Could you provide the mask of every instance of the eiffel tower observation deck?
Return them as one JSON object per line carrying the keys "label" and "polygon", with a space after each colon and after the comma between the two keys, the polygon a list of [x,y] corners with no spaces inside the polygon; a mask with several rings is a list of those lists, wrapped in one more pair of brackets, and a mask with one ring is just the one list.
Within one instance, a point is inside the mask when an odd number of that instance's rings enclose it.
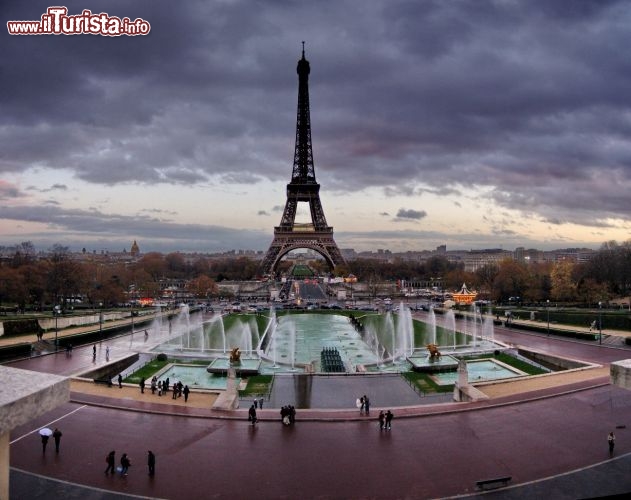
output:
{"label": "eiffel tower observation deck", "polygon": [[[281,258],[294,249],[303,248],[312,249],[321,255],[331,268],[345,263],[340,251],[333,237],[333,228],[327,224],[319,196],[320,186],[316,181],[313,157],[311,134],[308,80],[310,72],[310,63],[306,60],[303,41],[302,56],[298,62],[297,69],[299,81],[295,150],[291,182],[287,186],[287,200],[280,224],[274,228],[274,238],[262,263],[262,273],[273,274]],[[311,223],[296,223],[297,207],[300,202],[309,204]]]}

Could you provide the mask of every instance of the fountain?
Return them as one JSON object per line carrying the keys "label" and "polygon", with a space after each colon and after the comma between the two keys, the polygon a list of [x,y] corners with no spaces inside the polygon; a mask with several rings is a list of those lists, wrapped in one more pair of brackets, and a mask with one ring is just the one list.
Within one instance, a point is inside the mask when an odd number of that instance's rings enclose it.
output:
{"label": "fountain", "polygon": [[482,336],[488,341],[492,343],[495,341],[494,336],[494,326],[493,319],[491,315],[487,315],[484,319],[482,330]]}
{"label": "fountain", "polygon": [[453,310],[449,309],[445,315],[444,322],[444,327],[448,332],[452,332],[453,336],[453,350],[456,351],[457,341],[457,335],[456,328],[455,315]]}
{"label": "fountain", "polygon": [[437,343],[436,334],[436,317],[433,306],[431,307],[428,315],[429,317],[430,339],[430,340],[432,344],[436,344]]}
{"label": "fountain", "polygon": [[364,342],[370,347],[372,351],[378,359],[378,366],[382,367],[384,363],[384,357],[386,349],[380,342],[378,336],[375,326],[373,324],[365,325],[364,332]]}
{"label": "fountain", "polygon": [[[367,372],[406,371],[418,360],[428,357],[427,350],[415,352],[417,342],[420,346],[435,345],[439,353],[452,344],[454,353],[479,342],[488,350],[493,334],[493,324],[491,318],[486,318],[478,333],[471,328],[479,322],[477,318],[465,320],[465,328],[472,336],[464,335],[464,345],[458,345],[454,311],[445,311],[443,324],[439,327],[434,309],[429,311],[424,334],[420,330],[416,341],[411,310],[401,303],[396,310],[382,315],[367,313],[356,318],[354,323],[349,322],[348,317],[340,314],[292,314],[277,316],[273,308],[265,315],[238,314],[226,317],[216,314],[205,320],[201,312],[191,313],[188,307],[183,307],[169,321],[168,335],[165,320],[163,336],[165,340],[152,350],[162,352],[173,352],[175,356],[201,357],[212,361],[208,371],[224,374],[229,366],[230,349],[239,348],[241,365],[236,370],[263,373],[270,373],[318,370],[321,350],[325,347],[338,349],[346,370]],[[450,365],[450,353],[445,353],[435,365]],[[156,332],[151,339],[160,339],[161,334]],[[157,321],[154,327],[159,331],[161,326]]]}
{"label": "fountain", "polygon": [[296,326],[294,322],[291,322],[289,328],[290,337],[289,344],[289,348],[290,362],[291,370],[294,371],[295,369],[295,360],[296,338]]}
{"label": "fountain", "polygon": [[[396,325],[396,334],[398,351],[403,359],[413,354],[414,348],[414,331],[412,318],[410,309],[406,307],[401,303],[398,309],[398,319]],[[435,327],[434,329],[434,343],[435,341]]]}

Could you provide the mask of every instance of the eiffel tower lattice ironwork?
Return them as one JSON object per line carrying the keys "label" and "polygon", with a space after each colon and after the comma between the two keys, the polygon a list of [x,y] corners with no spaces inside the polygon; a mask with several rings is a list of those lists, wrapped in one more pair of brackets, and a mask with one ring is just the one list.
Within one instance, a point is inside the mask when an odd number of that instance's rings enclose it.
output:
{"label": "eiffel tower lattice ironwork", "polygon": [[[262,263],[262,273],[269,274],[274,272],[281,258],[293,249],[304,248],[312,249],[322,255],[331,268],[345,263],[340,251],[333,237],[333,228],[327,224],[319,195],[320,185],[316,182],[312,150],[308,82],[310,66],[305,57],[303,41],[302,58],[298,61],[297,70],[299,80],[296,137],[292,177],[287,187],[287,200],[280,224],[274,228],[274,238]],[[312,223],[295,223],[298,202],[309,202]]]}

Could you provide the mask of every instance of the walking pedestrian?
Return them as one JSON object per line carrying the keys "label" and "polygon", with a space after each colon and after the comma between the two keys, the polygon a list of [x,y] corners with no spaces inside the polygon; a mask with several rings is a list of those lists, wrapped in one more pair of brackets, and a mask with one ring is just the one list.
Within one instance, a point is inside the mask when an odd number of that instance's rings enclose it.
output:
{"label": "walking pedestrian", "polygon": [[263,397],[260,397],[259,400],[259,409],[263,409],[263,404],[264,400]]}
{"label": "walking pedestrian", "polygon": [[187,401],[189,396],[190,390],[188,386],[189,385],[185,385],[183,389],[184,399],[185,397],[185,404]]}
{"label": "walking pedestrian", "polygon": [[287,406],[283,406],[280,411],[281,421],[284,425],[288,426],[290,424],[289,409]]}
{"label": "walking pedestrian", "polygon": [[118,384],[119,388],[122,388],[122,383],[123,379],[122,374],[119,374],[118,377]]}
{"label": "walking pedestrian", "polygon": [[143,377],[140,382],[139,384],[141,392],[142,393],[144,393],[145,385],[145,378]]}
{"label": "walking pedestrian", "polygon": [[59,453],[60,440],[62,436],[62,432],[57,428],[55,428],[52,435],[54,439],[56,451],[56,453]]}
{"label": "walking pedestrian", "polygon": [[611,431],[608,436],[607,441],[608,439],[609,455],[611,457],[612,457],[614,452],[615,442],[615,436],[613,431]]}
{"label": "walking pedestrian", "polygon": [[47,444],[49,439],[49,435],[42,434],[41,436],[42,448],[43,453],[45,453]]}
{"label": "walking pedestrian", "polygon": [[106,361],[109,361],[110,350],[109,346],[106,346]]}
{"label": "walking pedestrian", "polygon": [[252,404],[248,412],[248,420],[251,421],[251,425],[255,425],[257,421],[256,409],[254,405],[255,404]]}
{"label": "walking pedestrian", "polygon": [[93,359],[96,359],[96,344],[94,344],[93,347]]}
{"label": "walking pedestrian", "polygon": [[385,426],[387,430],[390,430],[391,428],[391,422],[393,418],[393,413],[389,410],[388,409],[385,415]]}
{"label": "walking pedestrian", "polygon": [[293,405],[289,405],[288,410],[289,408],[289,416],[290,424],[294,424],[295,423],[296,411],[294,406]]}
{"label": "walking pedestrian", "polygon": [[380,430],[383,430],[385,423],[385,415],[383,410],[381,410],[378,417],[379,425]]}
{"label": "walking pedestrian", "polygon": [[129,458],[125,452],[121,457],[120,463],[121,467],[121,475],[123,476],[127,476],[128,474],[128,470],[131,465],[131,462]]}
{"label": "walking pedestrian", "polygon": [[148,475],[150,476],[154,476],[155,472],[155,463],[156,459],[155,454],[151,451],[149,449],[148,454],[147,462],[148,468]]}
{"label": "walking pedestrian", "polygon": [[115,471],[115,451],[110,451],[106,457],[107,469],[106,467],[105,474],[108,474],[110,471],[113,475]]}
{"label": "walking pedestrian", "polygon": [[360,414],[363,414],[365,406],[365,401],[364,396],[361,396],[359,400],[360,402]]}
{"label": "walking pedestrian", "polygon": [[364,404],[365,414],[368,415],[369,415],[370,402],[368,397],[365,394],[364,396]]}
{"label": "walking pedestrian", "polygon": [[254,408],[257,409],[258,405],[258,402],[257,398],[254,398],[253,403]]}

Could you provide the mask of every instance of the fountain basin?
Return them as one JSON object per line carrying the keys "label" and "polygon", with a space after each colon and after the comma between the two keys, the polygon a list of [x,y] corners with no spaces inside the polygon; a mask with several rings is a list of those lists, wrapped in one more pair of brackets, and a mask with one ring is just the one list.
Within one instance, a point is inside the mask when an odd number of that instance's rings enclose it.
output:
{"label": "fountain basin", "polygon": [[[527,373],[494,359],[481,359],[479,360],[470,360],[466,362],[467,366],[468,382],[471,383],[494,380],[518,377],[527,376]],[[451,372],[437,373],[431,377],[438,385],[452,385],[458,380],[458,373],[452,370]]]}
{"label": "fountain basin", "polygon": [[227,386],[227,377],[219,376],[207,372],[205,366],[194,365],[172,364],[166,367],[155,375],[161,380],[165,380],[168,376],[171,384],[179,381],[193,389],[226,390]]}
{"label": "fountain basin", "polygon": [[410,356],[406,359],[412,364],[412,370],[417,372],[426,373],[436,373],[453,371],[457,369],[458,365],[458,360],[452,356],[444,355],[438,358],[434,357],[433,358],[428,355],[421,356]]}
{"label": "fountain basin", "polygon": [[243,358],[238,362],[232,364],[228,358],[215,358],[206,368],[206,372],[214,374],[219,374],[223,375],[227,374],[229,368],[234,368],[237,373],[241,375],[254,375],[259,374],[260,370],[261,360],[256,358],[248,359]]}

